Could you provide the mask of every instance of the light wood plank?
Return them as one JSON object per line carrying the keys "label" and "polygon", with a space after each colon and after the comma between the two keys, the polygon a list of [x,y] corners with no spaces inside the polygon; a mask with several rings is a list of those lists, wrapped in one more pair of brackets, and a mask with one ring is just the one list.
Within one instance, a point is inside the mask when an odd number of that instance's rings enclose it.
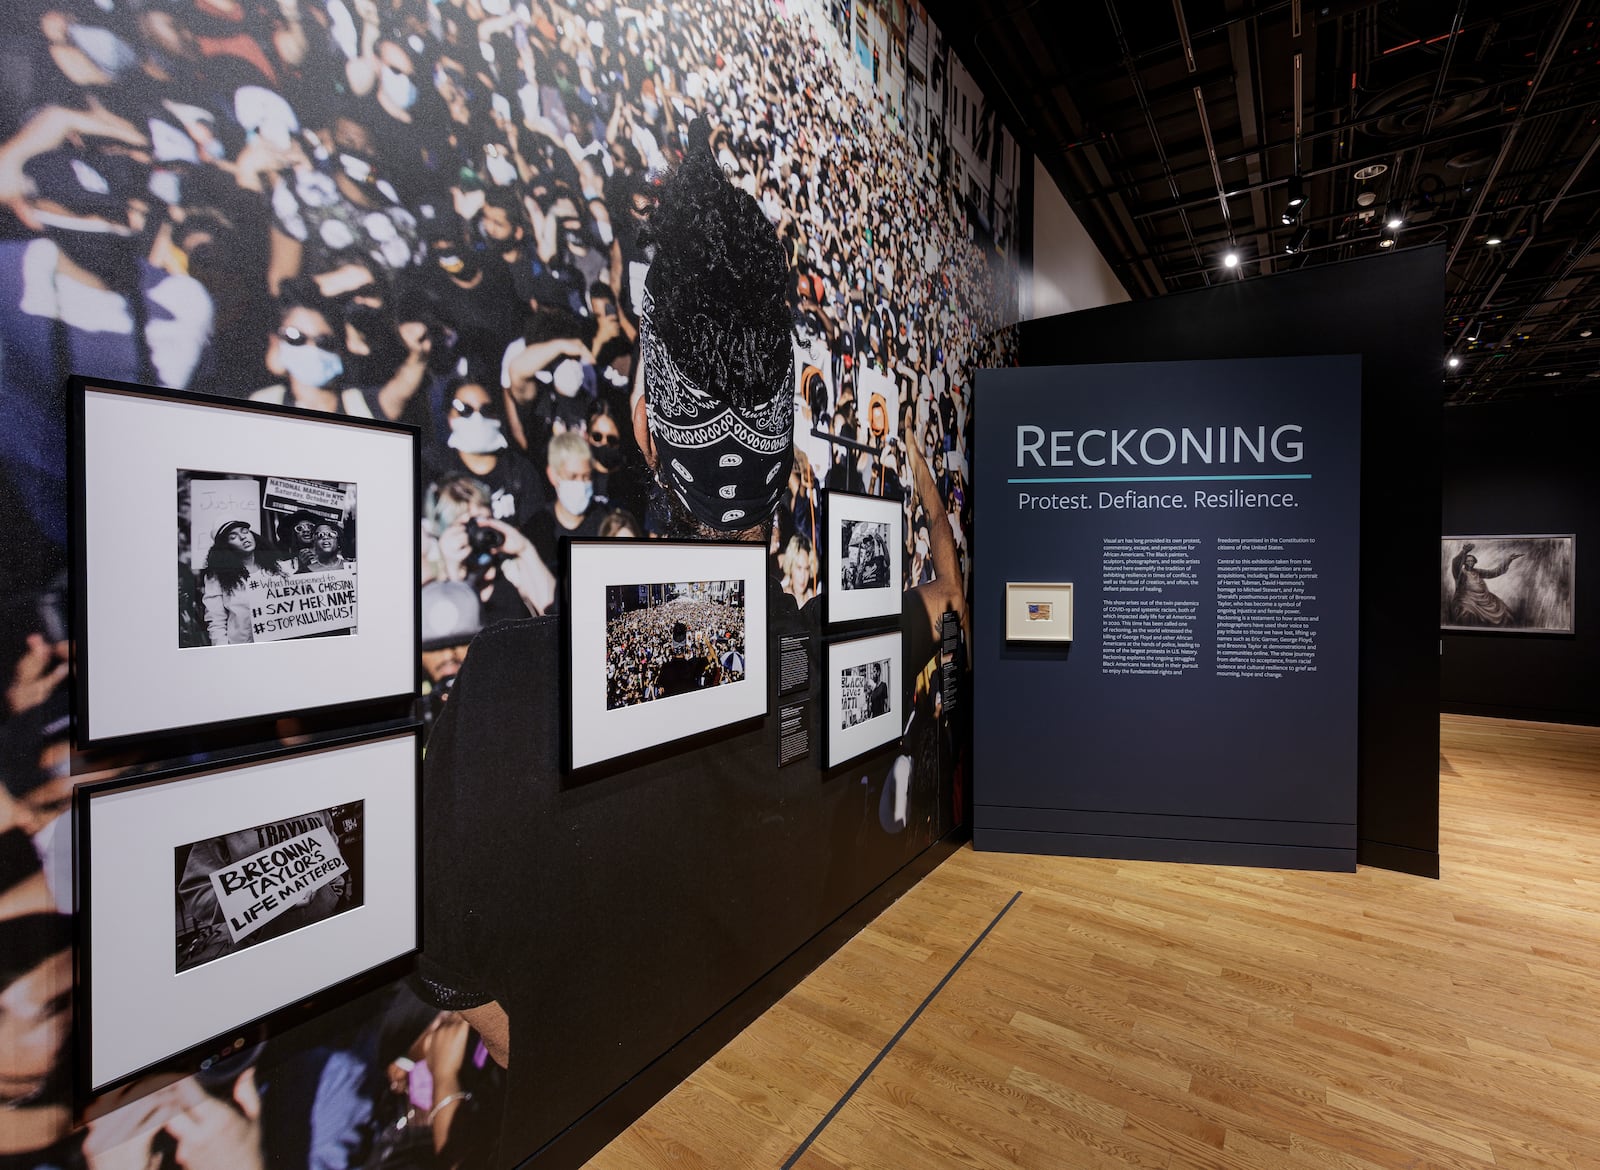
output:
{"label": "light wood plank", "polygon": [[800,1170],[1115,1168],[1173,1170],[1400,1170],[1407,1167],[1600,1169],[1600,729],[1447,716],[1441,720],[1441,881],[1374,870],[1332,874],[958,852],[590,1162],[596,1170],[781,1166],[1017,889],[1022,897],[797,1164]]}

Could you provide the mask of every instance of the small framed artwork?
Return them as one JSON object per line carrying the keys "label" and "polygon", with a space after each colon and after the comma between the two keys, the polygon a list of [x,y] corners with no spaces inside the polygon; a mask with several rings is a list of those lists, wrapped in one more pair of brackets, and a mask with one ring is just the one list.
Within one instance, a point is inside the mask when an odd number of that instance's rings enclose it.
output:
{"label": "small framed artwork", "polygon": [[1442,630],[1537,634],[1574,634],[1575,590],[1575,534],[1537,535],[1447,536],[1441,540],[1439,580],[1440,596],[1440,625]]}
{"label": "small framed artwork", "polygon": [[831,641],[826,648],[826,713],[828,736],[827,767],[835,768],[901,737],[904,720],[901,684],[902,640],[900,630],[884,633]]}
{"label": "small framed artwork", "polygon": [[1024,583],[1008,582],[1006,586],[1006,609],[1005,632],[1006,640],[1016,642],[1070,642],[1073,638],[1073,583]]}
{"label": "small framed artwork", "polygon": [[565,755],[570,772],[609,763],[686,738],[764,718],[768,712],[766,547],[744,541],[568,540],[562,606],[567,673]]}
{"label": "small framed artwork", "polygon": [[337,739],[309,749],[279,749],[232,761],[82,785],[76,792],[78,1078],[81,1100],[128,1082],[155,1066],[182,1065],[187,1055],[215,1051],[233,1033],[269,1029],[275,1014],[412,953],[420,944],[419,859],[420,732],[411,727]]}
{"label": "small framed artwork", "polygon": [[825,608],[828,627],[839,628],[899,617],[902,603],[903,517],[900,500],[831,490],[824,493]]}
{"label": "small framed artwork", "polygon": [[80,747],[261,720],[304,710],[410,696],[417,689],[418,433],[411,427],[257,403],[217,399],[129,384],[74,378],[69,385],[74,433],[77,735]]}

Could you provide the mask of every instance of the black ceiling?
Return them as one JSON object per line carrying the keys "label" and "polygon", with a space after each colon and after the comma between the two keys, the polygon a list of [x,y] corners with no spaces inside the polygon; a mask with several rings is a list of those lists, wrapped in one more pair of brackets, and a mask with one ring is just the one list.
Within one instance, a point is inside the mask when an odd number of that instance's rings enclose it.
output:
{"label": "black ceiling", "polygon": [[[1440,354],[1443,400],[1460,405],[1520,395],[1600,392],[1600,296],[1600,26],[1600,0],[1552,0],[1515,4],[1470,0],[1391,0],[1386,3],[1217,0],[976,0],[936,7],[957,51],[1003,96],[1001,114],[1045,164],[1131,295],[1139,298],[1381,252],[1387,235],[1396,249],[1443,244],[1449,262]],[[1298,172],[1308,199],[1294,223],[1283,222],[1290,184]],[[1223,258],[1231,249],[1242,263],[1230,271]],[[1391,215],[1404,221],[1398,231],[1385,231]]]}

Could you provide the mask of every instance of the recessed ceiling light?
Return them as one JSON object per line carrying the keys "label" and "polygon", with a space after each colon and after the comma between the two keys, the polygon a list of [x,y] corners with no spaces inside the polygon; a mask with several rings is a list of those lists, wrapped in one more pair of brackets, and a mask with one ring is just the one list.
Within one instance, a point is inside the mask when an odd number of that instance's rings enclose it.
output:
{"label": "recessed ceiling light", "polygon": [[1390,216],[1386,223],[1386,227],[1392,230],[1398,230],[1403,224],[1403,219],[1397,214]]}
{"label": "recessed ceiling light", "polygon": [[1451,368],[1455,368],[1459,367],[1461,363],[1459,357],[1451,356],[1447,361],[1447,365]]}
{"label": "recessed ceiling light", "polygon": [[1551,378],[1561,376],[1562,371],[1551,371],[1545,373],[1544,377]]}
{"label": "recessed ceiling light", "polygon": [[1388,168],[1387,164],[1376,163],[1360,168],[1354,172],[1354,176],[1357,180],[1364,181],[1375,178],[1385,173]]}
{"label": "recessed ceiling light", "polygon": [[1579,335],[1582,338],[1587,338],[1591,337],[1593,332],[1592,329],[1586,329],[1581,331]]}
{"label": "recessed ceiling light", "polygon": [[1379,241],[1379,246],[1382,248],[1389,248],[1393,247],[1395,243],[1394,239],[1386,237]]}
{"label": "recessed ceiling light", "polygon": [[1224,255],[1223,260],[1224,266],[1231,269],[1237,267],[1239,263],[1239,258],[1236,252],[1230,251]]}
{"label": "recessed ceiling light", "polygon": [[1486,245],[1492,247],[1501,245],[1504,239],[1496,232],[1490,232],[1485,241]]}
{"label": "recessed ceiling light", "polygon": [[1371,205],[1375,202],[1376,196],[1375,192],[1369,191],[1363,191],[1357,194],[1356,202],[1359,206],[1366,207]]}

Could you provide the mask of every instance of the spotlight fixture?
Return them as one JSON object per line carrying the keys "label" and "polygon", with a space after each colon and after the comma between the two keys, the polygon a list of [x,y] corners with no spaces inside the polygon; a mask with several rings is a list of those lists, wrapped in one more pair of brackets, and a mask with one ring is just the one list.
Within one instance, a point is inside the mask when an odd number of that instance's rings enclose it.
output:
{"label": "spotlight fixture", "polygon": [[1450,356],[1447,360],[1447,365],[1453,369],[1459,367],[1461,363],[1460,358],[1455,356]]}
{"label": "spotlight fixture", "polygon": [[1580,338],[1586,339],[1592,336],[1593,330],[1586,328],[1579,333]]}
{"label": "spotlight fixture", "polygon": [[1311,228],[1307,227],[1292,236],[1284,245],[1284,253],[1291,255],[1298,254],[1304,250],[1309,240]]}
{"label": "spotlight fixture", "polygon": [[1385,235],[1379,242],[1380,248],[1391,248],[1395,246],[1395,239],[1391,236]]}
{"label": "spotlight fixture", "polygon": [[1280,218],[1281,222],[1284,226],[1294,226],[1297,222],[1297,216],[1292,208],[1286,208],[1281,214]]}
{"label": "spotlight fixture", "polygon": [[1497,224],[1490,224],[1485,235],[1485,244],[1491,247],[1500,246],[1504,241],[1504,235],[1502,230]]}
{"label": "spotlight fixture", "polygon": [[1233,269],[1238,267],[1240,261],[1236,252],[1230,250],[1223,256],[1223,263],[1226,268]]}
{"label": "spotlight fixture", "polygon": [[1387,213],[1385,226],[1392,231],[1397,231],[1403,226],[1404,220],[1400,212],[1396,210],[1391,210]]}
{"label": "spotlight fixture", "polygon": [[1297,209],[1305,203],[1306,199],[1303,181],[1297,173],[1287,181],[1287,206],[1292,209]]}

